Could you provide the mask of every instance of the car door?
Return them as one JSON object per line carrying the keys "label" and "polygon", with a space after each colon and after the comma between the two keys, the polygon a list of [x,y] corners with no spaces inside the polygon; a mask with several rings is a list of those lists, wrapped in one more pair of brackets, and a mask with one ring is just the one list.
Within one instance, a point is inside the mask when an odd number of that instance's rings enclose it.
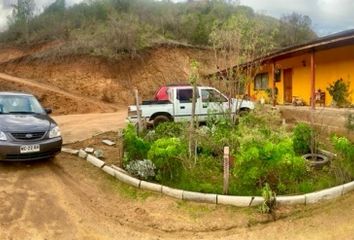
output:
{"label": "car door", "polygon": [[[192,112],[192,102],[193,90],[190,86],[189,88],[180,88],[176,89],[176,94],[175,115],[175,120],[178,121],[189,120],[191,116]],[[199,107],[198,108],[199,102],[199,95],[197,92],[196,106],[196,110],[195,114],[198,115],[200,114]]]}
{"label": "car door", "polygon": [[211,88],[202,88],[201,91],[201,114],[204,118],[206,121],[208,114],[210,114],[221,115],[227,111],[228,109],[228,99],[215,89]]}

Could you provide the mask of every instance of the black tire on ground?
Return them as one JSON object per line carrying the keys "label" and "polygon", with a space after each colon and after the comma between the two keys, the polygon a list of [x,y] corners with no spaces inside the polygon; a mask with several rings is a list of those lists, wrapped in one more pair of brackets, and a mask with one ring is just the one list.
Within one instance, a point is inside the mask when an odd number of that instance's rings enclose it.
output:
{"label": "black tire on ground", "polygon": [[163,115],[159,115],[155,117],[153,121],[153,126],[156,127],[160,124],[164,122],[166,122],[170,121],[170,118],[166,117],[168,116]]}
{"label": "black tire on ground", "polygon": [[313,154],[309,153],[311,154],[306,154],[302,156],[303,158],[309,162],[310,166],[316,168],[316,169],[320,169],[325,165],[330,163],[330,161],[329,157],[322,154]]}

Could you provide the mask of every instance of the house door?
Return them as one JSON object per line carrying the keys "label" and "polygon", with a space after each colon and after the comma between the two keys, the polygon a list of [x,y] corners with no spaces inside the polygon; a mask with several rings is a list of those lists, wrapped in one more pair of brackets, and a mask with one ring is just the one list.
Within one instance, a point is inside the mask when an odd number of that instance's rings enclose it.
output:
{"label": "house door", "polygon": [[292,69],[284,69],[284,102],[287,103],[292,103]]}

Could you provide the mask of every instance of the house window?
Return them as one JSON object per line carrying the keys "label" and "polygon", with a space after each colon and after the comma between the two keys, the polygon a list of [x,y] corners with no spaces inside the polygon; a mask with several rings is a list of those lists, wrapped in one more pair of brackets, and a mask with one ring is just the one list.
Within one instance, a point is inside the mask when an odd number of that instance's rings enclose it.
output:
{"label": "house window", "polygon": [[268,73],[259,73],[261,74],[257,74],[254,80],[254,90],[264,90],[268,89]]}

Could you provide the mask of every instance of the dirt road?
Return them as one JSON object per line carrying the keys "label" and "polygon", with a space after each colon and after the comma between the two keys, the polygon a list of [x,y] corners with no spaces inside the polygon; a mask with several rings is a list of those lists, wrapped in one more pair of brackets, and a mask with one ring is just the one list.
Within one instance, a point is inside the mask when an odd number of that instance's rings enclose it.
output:
{"label": "dirt road", "polygon": [[[261,215],[257,209],[244,209],[206,204],[198,204],[175,200],[158,194],[137,190],[119,182],[81,159],[62,153],[55,160],[32,163],[0,163],[0,239],[22,240],[53,239],[105,239],[109,240],[122,239],[306,239],[353,239],[354,233],[354,194],[350,194],[335,201],[329,202],[316,206],[281,208],[278,213],[280,218],[277,222],[268,222],[267,216]],[[60,116],[56,117],[61,126],[65,138],[69,141],[75,141],[98,132],[113,130],[124,125],[124,112],[120,112],[112,114],[96,114]]]}
{"label": "dirt road", "polygon": [[0,163],[0,239],[17,239],[21,240],[36,239],[177,239],[353,239],[354,229],[354,206],[354,193],[336,201],[323,204],[319,206],[301,207],[281,210],[282,217],[279,221],[264,223],[266,217],[259,214],[257,209],[242,209],[204,204],[189,203],[175,200],[149,192],[139,191],[118,182],[97,169],[89,165],[84,161],[62,153],[53,162],[40,162],[27,164],[11,163]]}
{"label": "dirt road", "polygon": [[116,131],[120,128],[123,128],[125,124],[125,119],[127,115],[127,110],[122,110],[114,113],[94,114],[82,114],[74,115],[56,116],[52,116],[61,128],[62,133],[65,144],[70,143],[87,139],[96,134],[109,131]]}

